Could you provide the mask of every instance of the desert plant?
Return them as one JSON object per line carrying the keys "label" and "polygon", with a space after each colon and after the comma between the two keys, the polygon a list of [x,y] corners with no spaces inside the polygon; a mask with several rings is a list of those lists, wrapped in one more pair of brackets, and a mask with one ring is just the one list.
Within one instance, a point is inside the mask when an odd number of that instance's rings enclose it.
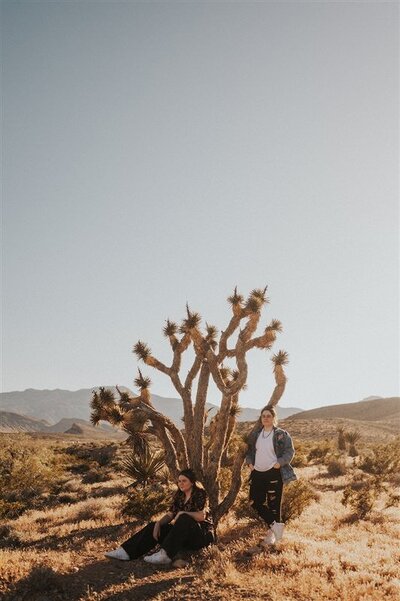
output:
{"label": "desert plant", "polygon": [[143,521],[148,521],[158,514],[166,511],[171,503],[171,491],[160,485],[154,485],[146,486],[139,485],[135,489],[131,490],[121,510],[124,515],[137,518]]}
{"label": "desert plant", "polygon": [[338,438],[337,442],[338,448],[341,452],[346,450],[346,445],[345,430],[344,426],[339,425],[337,428]]}
{"label": "desert plant", "polygon": [[324,463],[327,456],[329,454],[332,452],[332,447],[329,441],[324,441],[319,443],[312,447],[308,454],[307,458],[309,462]]}
{"label": "desert plant", "polygon": [[400,470],[400,438],[398,438],[385,444],[376,445],[369,449],[369,453],[366,455],[361,457],[358,467],[363,471],[372,475],[380,475],[381,478],[390,480],[398,474]]}
{"label": "desert plant", "polygon": [[318,492],[305,480],[299,480],[292,482],[284,487],[284,491],[281,511],[282,515],[282,521],[287,522],[296,519],[301,515],[306,508],[314,502],[318,501],[320,497]]}
{"label": "desert plant", "polygon": [[[175,481],[180,470],[189,466],[193,468],[207,491],[215,524],[232,507],[241,485],[241,471],[247,448],[243,440],[234,457],[229,457],[228,446],[234,430],[240,393],[247,381],[248,369],[246,354],[253,348],[270,350],[283,325],[274,318],[260,335],[256,335],[263,306],[268,302],[265,289],[254,289],[245,300],[236,290],[228,299],[233,312],[229,323],[219,337],[217,327],[205,323],[205,330],[201,330],[201,316],[186,306],[186,315],[180,326],[167,319],[163,334],[168,338],[173,354],[171,365],[166,365],[153,356],[149,347],[142,340],[136,343],[133,350],[139,360],[168,376],[182,400],[184,431],[180,430],[168,417],[156,411],[151,401],[149,378],[142,375],[140,370],[135,382],[140,391],[139,396],[132,398],[117,388],[119,399],[114,398],[113,391],[103,388],[93,391],[91,420],[95,424],[104,420],[127,431],[130,436],[130,442],[137,452],[138,446],[148,444],[148,434],[156,435],[163,447],[165,459],[171,478]],[[280,351],[271,357],[276,385],[268,403],[273,406],[279,402],[286,385],[284,367],[288,362],[287,352]],[[220,408],[209,424],[210,435],[206,445],[204,435],[207,394],[211,378],[221,394]],[[229,467],[231,474],[229,490],[223,495],[220,483],[220,470],[222,464]],[[194,359],[188,372],[182,377],[182,358],[191,345],[194,351]],[[237,367],[232,371],[225,362],[232,359]],[[228,345],[229,341],[236,332],[236,341]]]}
{"label": "desert plant", "polygon": [[158,475],[165,465],[164,456],[161,451],[151,452],[150,448],[146,446],[138,455],[129,455],[122,460],[122,471],[133,480],[132,484],[129,486],[135,486],[138,484],[146,485],[156,479]]}
{"label": "desert plant", "polygon": [[364,519],[370,514],[374,507],[376,502],[384,489],[382,482],[378,477],[368,477],[362,476],[352,481],[343,491],[342,504],[351,508],[359,519]]}
{"label": "desert plant", "polygon": [[107,481],[111,479],[110,475],[106,473],[98,468],[90,468],[82,477],[82,483],[86,484],[90,484]]}
{"label": "desert plant", "polygon": [[42,493],[52,491],[59,488],[64,472],[62,459],[54,454],[52,450],[29,441],[22,440],[3,447],[0,453],[0,499],[7,502],[19,502],[23,503],[39,497]]}
{"label": "desert plant", "polygon": [[348,452],[349,456],[354,457],[358,456],[358,452],[355,446],[358,441],[360,440],[361,436],[360,432],[357,430],[352,430],[345,433],[345,439],[349,444],[349,448]]}
{"label": "desert plant", "polygon": [[327,470],[328,474],[332,477],[337,477],[345,474],[347,470],[346,464],[344,460],[340,458],[333,457],[332,456],[327,463]]}

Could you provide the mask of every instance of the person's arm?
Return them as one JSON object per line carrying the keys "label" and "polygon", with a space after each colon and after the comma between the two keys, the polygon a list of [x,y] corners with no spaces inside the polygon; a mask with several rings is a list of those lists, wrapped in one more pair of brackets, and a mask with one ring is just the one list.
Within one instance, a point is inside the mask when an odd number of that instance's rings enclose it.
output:
{"label": "person's arm", "polygon": [[192,512],[182,511],[178,512],[174,519],[174,523],[177,520],[180,515],[185,514],[186,514],[196,520],[194,521],[200,522],[204,521],[206,517],[205,513],[202,509],[201,511]]}
{"label": "person's arm", "polygon": [[153,536],[155,540],[159,540],[160,530],[162,525],[170,523],[173,519],[174,518],[174,514],[172,512],[168,512],[159,520],[155,522],[153,530]]}
{"label": "person's arm", "polygon": [[279,467],[289,464],[293,458],[295,453],[292,440],[289,434],[287,432],[284,438],[284,449],[281,457],[277,458],[277,463]]}
{"label": "person's arm", "polygon": [[171,512],[167,512],[159,521],[158,519],[158,523],[161,525],[159,526],[170,523],[174,518],[174,514]]}

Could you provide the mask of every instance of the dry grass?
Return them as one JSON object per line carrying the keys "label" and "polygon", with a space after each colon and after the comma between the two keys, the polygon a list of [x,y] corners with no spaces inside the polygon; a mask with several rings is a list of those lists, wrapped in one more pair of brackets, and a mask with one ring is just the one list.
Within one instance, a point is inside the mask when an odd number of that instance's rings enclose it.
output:
{"label": "dry grass", "polygon": [[171,601],[181,599],[196,601],[237,601],[243,599],[286,601],[376,601],[397,599],[400,592],[398,566],[400,553],[395,543],[399,536],[399,510],[395,508],[384,509],[384,497],[368,520],[352,519],[348,510],[341,503],[343,491],[351,477],[351,463],[346,474],[330,477],[324,464],[298,469],[299,474],[319,491],[319,500],[312,503],[302,514],[288,525],[284,539],[280,544],[251,556],[247,552],[249,548],[258,544],[265,533],[263,525],[229,515],[222,521],[217,544],[198,553],[184,569],[156,569],[141,560],[134,562],[110,562],[102,555],[133,532],[140,525],[125,522],[119,511],[124,499],[122,482],[118,480],[103,483],[83,484],[78,476],[67,479],[65,493],[77,495],[76,502],[48,508],[30,510],[0,527],[0,595],[7,601],[27,600],[32,601],[133,601],[138,600]]}

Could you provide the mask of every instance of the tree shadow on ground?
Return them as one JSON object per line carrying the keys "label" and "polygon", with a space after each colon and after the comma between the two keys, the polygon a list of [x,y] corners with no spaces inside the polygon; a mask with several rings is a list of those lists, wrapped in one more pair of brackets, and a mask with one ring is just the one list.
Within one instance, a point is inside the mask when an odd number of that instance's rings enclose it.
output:
{"label": "tree shadow on ground", "polygon": [[[69,548],[85,541],[102,538],[115,546],[115,542],[124,538],[124,533],[128,528],[133,531],[142,523],[140,522],[133,522],[128,524],[120,524],[113,526],[108,525],[95,528],[77,529],[62,537],[58,534],[51,535],[37,541],[31,541],[27,542],[21,541],[15,541],[13,545],[22,548],[49,549],[49,550]],[[60,542],[62,543],[60,547]]]}
{"label": "tree shadow on ground", "polygon": [[[56,573],[52,568],[45,565],[35,567],[28,576],[18,581],[4,597],[4,601],[77,601],[89,593],[94,596],[101,593],[114,586],[124,585],[128,582],[129,589],[108,595],[106,600],[120,601],[124,599],[135,600],[150,599],[169,588],[177,582],[179,571],[171,568],[158,569],[140,560],[133,562],[117,562],[104,560],[90,563],[75,571],[64,574]],[[182,577],[189,580],[194,577],[187,575]],[[183,579],[180,574],[179,579]]]}

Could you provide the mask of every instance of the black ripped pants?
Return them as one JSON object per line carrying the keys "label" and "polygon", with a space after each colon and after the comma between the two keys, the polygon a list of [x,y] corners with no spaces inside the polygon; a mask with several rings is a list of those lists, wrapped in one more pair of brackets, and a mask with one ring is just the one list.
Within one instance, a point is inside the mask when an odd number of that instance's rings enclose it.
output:
{"label": "black ripped pants", "polygon": [[274,521],[281,522],[281,507],[283,487],[281,474],[279,468],[272,468],[265,472],[260,472],[253,469],[250,475],[250,500],[253,507],[264,521],[270,526]]}

